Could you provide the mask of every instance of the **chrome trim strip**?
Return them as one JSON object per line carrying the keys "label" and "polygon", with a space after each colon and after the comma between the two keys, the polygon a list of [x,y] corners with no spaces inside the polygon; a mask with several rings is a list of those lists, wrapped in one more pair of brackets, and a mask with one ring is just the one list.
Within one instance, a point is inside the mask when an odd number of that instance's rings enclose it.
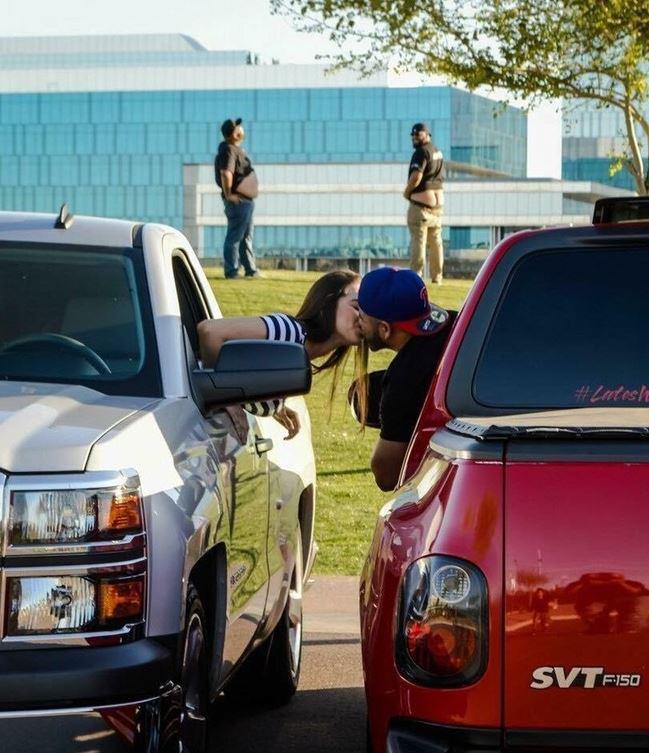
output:
{"label": "chrome trim strip", "polygon": [[[13,568],[9,567],[3,570],[2,577],[3,581],[8,577],[44,577],[70,575],[68,576],[91,575],[105,575],[109,576],[113,574],[120,575],[127,577],[146,573],[146,556],[137,559],[103,564],[57,565]],[[123,572],[124,568],[142,566],[141,572]]]}
{"label": "chrome trim strip", "polygon": [[7,545],[5,553],[5,557],[30,556],[43,556],[97,554],[134,550],[145,546],[146,537],[145,532],[131,534],[119,540],[101,541],[88,544],[54,544],[27,546],[23,545]]}
{"label": "chrome trim strip", "polygon": [[55,709],[45,709],[18,711],[0,711],[0,719],[17,718],[30,718],[48,716],[61,716],[81,714],[105,711],[107,710],[128,708],[157,701],[172,691],[166,691],[165,693],[155,696],[149,697],[136,701],[116,704],[97,706]]}
{"label": "chrome trim strip", "polygon": [[117,637],[127,635],[138,625],[143,624],[143,622],[129,624],[118,630],[101,632],[102,631],[71,633],[40,633],[36,634],[12,636],[6,635],[1,639],[0,643],[45,643],[49,644],[58,643],[67,646],[74,644],[81,646],[87,646],[86,639],[95,638]]}
{"label": "chrome trim strip", "polygon": [[38,491],[42,490],[63,491],[81,489],[99,489],[126,486],[132,489],[134,482],[139,486],[139,479],[135,471],[130,470],[126,471],[90,471],[81,473],[61,474],[35,474],[10,476],[8,485],[12,490],[27,491]]}

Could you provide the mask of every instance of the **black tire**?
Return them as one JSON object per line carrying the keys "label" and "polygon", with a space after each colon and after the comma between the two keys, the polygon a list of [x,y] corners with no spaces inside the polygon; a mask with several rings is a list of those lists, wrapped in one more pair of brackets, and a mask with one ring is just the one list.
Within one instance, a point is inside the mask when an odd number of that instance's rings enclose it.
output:
{"label": "black tire", "polygon": [[194,585],[190,582],[188,586],[186,606],[186,618],[182,644],[179,656],[179,681],[182,691],[182,701],[179,734],[179,753],[205,753],[207,746],[207,714],[209,706],[208,681],[208,659],[205,612],[199,595]]}
{"label": "black tire", "polygon": [[246,660],[243,666],[239,669],[226,689],[226,696],[237,701],[244,700],[273,705],[283,705],[289,702],[297,690],[300,675],[302,642],[302,613],[303,567],[301,533],[298,527],[296,539],[295,565],[293,569],[287,601],[279,621],[271,634]]}
{"label": "black tire", "polygon": [[373,746],[372,742],[370,729],[369,716],[366,716],[366,734],[365,753],[373,753]]}

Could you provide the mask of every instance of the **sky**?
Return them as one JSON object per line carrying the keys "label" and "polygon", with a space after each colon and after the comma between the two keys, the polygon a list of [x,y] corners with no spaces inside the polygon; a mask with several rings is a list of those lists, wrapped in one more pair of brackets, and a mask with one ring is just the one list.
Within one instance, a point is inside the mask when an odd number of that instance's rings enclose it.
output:
{"label": "sky", "polygon": [[[3,20],[0,32],[2,36],[119,34],[128,33],[182,33],[190,35],[209,49],[246,49],[260,54],[263,60],[279,59],[281,63],[303,63],[316,62],[316,55],[334,54],[337,50],[325,36],[297,32],[286,19],[271,14],[269,0],[241,0],[237,2],[222,0],[112,0],[105,2],[90,0],[65,0],[62,4],[49,0],[0,0],[0,16]],[[556,104],[549,104],[530,114],[528,129],[528,176],[533,177],[560,177],[561,161],[561,138],[560,117]]]}

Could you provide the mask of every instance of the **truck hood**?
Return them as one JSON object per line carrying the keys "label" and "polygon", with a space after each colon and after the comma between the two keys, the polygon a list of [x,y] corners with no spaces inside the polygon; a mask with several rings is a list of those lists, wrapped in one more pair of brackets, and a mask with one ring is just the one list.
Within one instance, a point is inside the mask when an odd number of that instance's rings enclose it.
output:
{"label": "truck hood", "polygon": [[130,416],[157,401],[151,398],[108,396],[88,388],[74,385],[45,384],[21,382],[0,382],[0,470],[10,473],[83,472],[91,447],[102,435]]}

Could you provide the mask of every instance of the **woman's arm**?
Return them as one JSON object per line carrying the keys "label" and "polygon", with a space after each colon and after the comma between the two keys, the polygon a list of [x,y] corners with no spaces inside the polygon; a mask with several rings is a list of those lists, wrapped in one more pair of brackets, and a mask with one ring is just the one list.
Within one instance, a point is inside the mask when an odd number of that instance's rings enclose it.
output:
{"label": "woman's arm", "polygon": [[215,364],[222,346],[226,341],[240,339],[267,339],[266,325],[260,317],[233,317],[218,319],[207,319],[198,323],[197,328],[199,340],[201,360],[205,368],[212,368]]}

